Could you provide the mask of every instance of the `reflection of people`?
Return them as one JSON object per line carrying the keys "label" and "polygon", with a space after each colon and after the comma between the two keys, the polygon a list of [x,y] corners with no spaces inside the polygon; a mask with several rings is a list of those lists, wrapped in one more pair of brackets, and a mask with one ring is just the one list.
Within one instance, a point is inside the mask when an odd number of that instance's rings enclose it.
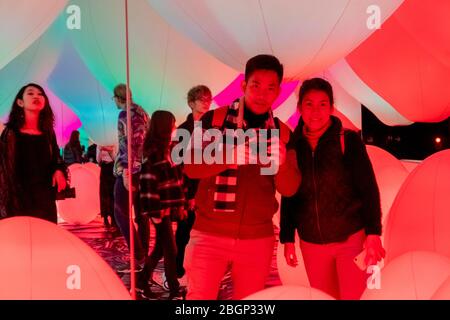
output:
{"label": "reflection of people", "polygon": [[[139,173],[141,169],[143,144],[148,121],[149,117],[143,108],[131,101],[131,107],[130,112],[132,131],[132,143],[131,147],[132,151],[132,164],[128,164],[127,117],[127,107],[126,103],[127,89],[126,84],[119,84],[114,89],[114,100],[117,106],[120,110],[118,121],[118,151],[114,165],[114,173],[116,180],[114,190],[114,214],[116,222],[130,247],[130,236],[129,213],[128,191],[130,187],[133,192],[133,202],[136,222],[138,226],[139,237],[135,233],[135,256],[139,263],[135,266],[138,269],[142,268],[148,252],[149,232],[149,228],[148,219],[140,215],[140,205],[138,188],[139,184]],[[132,186],[129,186],[129,177],[130,173],[132,177]],[[132,98],[130,90],[130,99]]]}
{"label": "reflection of people", "polygon": [[176,271],[176,259],[177,249],[172,228],[171,214],[175,211],[180,213],[181,218],[184,218],[185,200],[183,189],[182,175],[179,167],[171,163],[170,154],[171,135],[175,128],[175,117],[169,111],[155,111],[152,115],[148,132],[146,136],[144,147],[144,155],[145,161],[142,168],[140,179],[140,193],[142,213],[148,216],[154,224],[156,232],[156,240],[152,252],[148,257],[143,271],[139,280],[139,284],[144,291],[144,296],[151,298],[152,294],[148,285],[148,281],[152,276],[154,270],[160,259],[164,256],[164,268],[170,293],[169,299],[181,299],[183,294],[178,281]]}
{"label": "reflection of people", "polygon": [[91,143],[88,148],[86,154],[85,159],[86,157],[86,161],[95,163],[99,163],[97,161],[97,144],[96,144],[90,140],[89,142]]}
{"label": "reflection of people", "polygon": [[[199,180],[184,176],[184,184],[187,191],[186,195],[188,202],[188,214],[187,218],[178,222],[176,231],[177,257],[177,275],[180,279],[185,273],[184,264],[185,248],[189,241],[192,227],[195,220],[195,196],[197,189]],[[194,121],[199,121],[202,115],[209,110],[212,100],[212,94],[209,88],[203,85],[199,85],[190,89],[187,96],[187,102],[192,111],[184,122],[178,128],[187,130],[192,134],[194,127]]]}
{"label": "reflection of people", "polygon": [[212,128],[216,112],[226,112],[223,122],[218,125],[221,129],[237,129],[242,122],[242,129],[280,129],[280,139],[279,148],[269,140],[268,145],[275,154],[279,154],[279,171],[274,175],[261,175],[261,165],[257,164],[230,165],[224,164],[184,164],[185,173],[192,178],[201,178],[196,195],[196,218],[186,250],[185,266],[188,283],[187,299],[217,299],[220,283],[230,264],[233,282],[233,299],[241,299],[264,288],[273,254],[275,240],[272,219],[278,206],[275,196],[276,189],[286,195],[294,194],[299,182],[299,174],[294,161],[284,161],[286,155],[285,144],[289,138],[290,132],[284,123],[273,117],[271,110],[273,104],[280,92],[280,87],[283,76],[283,67],[275,56],[259,55],[248,60],[245,71],[245,79],[241,85],[245,96],[235,102],[231,106],[209,111],[201,118],[202,126],[206,130]]}
{"label": "reflection of people", "polygon": [[71,132],[70,140],[69,141],[64,148],[63,157],[64,155],[64,162],[68,165],[75,163],[82,163],[83,161],[83,149],[80,142],[80,135],[79,131],[75,130]]}
{"label": "reflection of people", "polygon": [[66,186],[66,167],[60,155],[54,131],[54,116],[47,96],[42,87],[36,84],[28,84],[20,89],[14,100],[7,124],[1,132],[0,155],[0,216],[31,216],[47,220],[56,223],[57,219],[55,200],[55,192],[63,190]]}
{"label": "reflection of people", "polygon": [[381,213],[379,193],[374,174],[366,149],[357,133],[349,130],[343,130],[341,121],[332,115],[334,102],[332,88],[328,82],[318,77],[304,82],[300,88],[298,106],[301,113],[300,121],[294,132],[291,143],[295,148],[302,177],[302,183],[296,194],[289,198],[282,198],[280,230],[280,240],[284,244],[284,252],[287,263],[292,266],[297,265],[294,243],[295,229],[299,234],[301,248],[306,270],[311,286],[319,289],[337,298],[346,299],[359,299],[366,286],[367,274],[356,266],[353,260],[365,247],[366,253],[366,262],[373,265],[385,255],[380,241],[381,227]]}
{"label": "reflection of people", "polygon": [[115,178],[113,172],[116,149],[114,145],[108,146],[99,146],[97,149],[96,161],[100,166],[101,169],[100,174],[100,188],[99,192],[100,198],[100,211],[104,221],[104,225],[107,227],[116,225],[114,217],[114,190]]}

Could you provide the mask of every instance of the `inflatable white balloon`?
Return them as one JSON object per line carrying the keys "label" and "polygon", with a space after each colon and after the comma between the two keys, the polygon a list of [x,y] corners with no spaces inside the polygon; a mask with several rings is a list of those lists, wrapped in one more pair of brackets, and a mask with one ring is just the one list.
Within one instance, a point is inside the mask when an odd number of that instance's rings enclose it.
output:
{"label": "inflatable white balloon", "polygon": [[442,284],[434,294],[432,297],[432,300],[450,300],[450,276],[449,276],[446,281]]}
{"label": "inflatable white balloon", "polygon": [[401,186],[409,173],[398,159],[385,150],[373,145],[365,145],[373,167],[380,192],[380,197],[383,216],[382,219],[384,226],[393,202]]}
{"label": "inflatable white balloon", "polygon": [[76,236],[56,225],[47,221],[31,217],[13,217],[0,221],[0,260],[4,262],[0,264],[0,300],[6,300],[129,300],[130,296],[125,286],[108,264],[91,248]]}
{"label": "inflatable white balloon", "polygon": [[83,166],[84,167],[94,173],[98,180],[98,184],[99,183],[100,175],[100,166],[98,164],[91,162],[86,162],[88,163],[84,163]]}
{"label": "inflatable white balloon", "polygon": [[[65,17],[58,17],[47,30],[44,34],[7,64],[0,68],[0,88],[0,115],[4,115],[5,113],[9,112],[14,98],[21,87],[26,84],[32,82],[39,84],[45,88],[45,83],[49,75],[57,63],[67,29],[65,23]],[[53,109],[56,114],[57,121],[59,108],[55,108],[54,101],[49,97]],[[25,1],[32,7],[41,3],[39,2],[33,2]],[[9,32],[0,32],[0,38],[4,35]],[[4,13],[12,14],[8,8]],[[5,29],[0,30],[7,30],[11,28],[10,25]],[[4,49],[3,42],[0,50]],[[0,10],[0,16],[4,11]],[[0,18],[0,24],[4,23]]]}
{"label": "inflatable white balloon", "polygon": [[[179,123],[184,120],[189,111],[186,99],[188,90],[193,86],[199,84],[206,84],[214,94],[221,91],[238,75],[237,71],[222,63],[199,47],[191,40],[174,29],[144,0],[127,1],[129,6],[130,64],[130,82],[134,100],[150,113],[158,109],[167,109],[174,113]],[[72,3],[80,6],[83,10],[83,24],[81,29],[70,33],[75,47],[83,60],[93,75],[111,93],[115,85],[126,80],[125,55],[125,16],[123,0],[73,0]],[[88,127],[96,125],[96,121],[83,121],[83,125]]]}
{"label": "inflatable white balloon", "polygon": [[448,193],[450,189],[450,149],[436,153],[424,160],[407,178],[400,189],[391,209],[386,225],[385,240],[385,247],[387,252],[386,261],[388,262],[400,255],[409,251],[416,250],[432,251],[450,257],[450,198]]}
{"label": "inflatable white balloon", "polygon": [[403,0],[370,0],[350,1],[344,0],[294,1],[250,0],[238,5],[235,1],[187,0],[183,1],[171,0],[164,1],[154,0],[147,0],[156,11],[178,30],[188,36],[213,55],[235,69],[242,71],[248,58],[260,53],[274,53],[285,66],[285,75],[289,78],[297,78],[308,76],[324,69],[345,56],[375,31],[367,25],[375,7],[382,22],[394,12]]}
{"label": "inflatable white balloon", "polygon": [[70,224],[87,224],[95,219],[100,212],[99,193],[99,180],[97,176],[93,171],[79,164],[70,165],[69,167],[71,179],[71,187],[74,187],[76,191],[76,198],[69,198],[61,201],[57,201],[58,213],[63,220]]}
{"label": "inflatable white balloon", "polygon": [[70,138],[71,132],[80,128],[82,124],[80,120],[72,110],[58,97],[48,88],[44,88],[44,89],[49,98],[52,109],[54,113],[55,119],[55,133],[57,137],[57,141],[59,146],[63,147],[69,142]]}
{"label": "inflatable white balloon", "polygon": [[345,58],[351,67],[368,86],[384,99],[406,118],[413,122],[440,122],[450,117],[450,92],[448,88],[448,80],[450,73],[449,45],[450,31],[450,21],[447,16],[450,11],[450,1],[434,1],[432,6],[424,1],[405,1],[383,25],[380,29],[360,45]]}
{"label": "inflatable white balloon", "polygon": [[281,281],[283,285],[294,285],[299,286],[310,287],[310,285],[306,271],[302,254],[299,245],[299,238],[296,232],[295,239],[295,250],[298,262],[298,264],[295,268],[288,265],[284,256],[284,245],[278,242],[277,253],[277,268],[279,275]]}
{"label": "inflatable white balloon", "polygon": [[408,171],[408,172],[412,172],[421,162],[422,161],[410,160],[401,160],[401,161],[403,165]]}
{"label": "inflatable white balloon", "polygon": [[0,31],[1,29],[0,38],[0,70],[7,64],[32,44],[37,39],[42,35],[62,10],[69,0],[43,0],[39,1],[19,0],[2,0],[0,4]]}
{"label": "inflatable white balloon", "polygon": [[375,288],[373,289],[367,288],[362,296],[362,300],[430,300],[436,292],[450,275],[450,259],[446,257],[432,252],[420,251],[413,251],[404,254],[389,262],[379,274],[380,285],[379,289]]}
{"label": "inflatable white balloon", "polygon": [[286,286],[279,286],[268,288],[253,294],[243,299],[244,300],[335,300],[334,298],[323,292],[317,289],[311,288],[310,287],[294,286],[290,285]]}
{"label": "inflatable white balloon", "polygon": [[[412,122],[399,113],[396,109],[366,84],[352,68],[344,58],[340,60],[329,68],[327,71],[328,76],[334,81],[333,88],[340,87],[355,99],[368,108],[372,112],[384,123],[388,125],[410,125]],[[360,112],[361,108],[359,105],[359,122],[361,122],[361,116]],[[344,105],[347,110],[349,107]]]}

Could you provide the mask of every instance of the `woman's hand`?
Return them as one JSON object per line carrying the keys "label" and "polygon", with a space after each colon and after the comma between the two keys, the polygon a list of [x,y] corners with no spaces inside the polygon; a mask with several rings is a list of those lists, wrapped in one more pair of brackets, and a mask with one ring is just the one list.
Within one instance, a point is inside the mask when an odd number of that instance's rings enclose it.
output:
{"label": "woman's hand", "polygon": [[284,254],[287,264],[292,267],[296,267],[298,264],[298,262],[295,251],[295,243],[285,243],[284,246]]}
{"label": "woman's hand", "polygon": [[382,245],[381,241],[380,236],[376,235],[367,235],[366,241],[364,246],[366,250],[366,253],[365,262],[367,266],[371,265],[375,265],[384,258],[386,253],[385,250]]}
{"label": "woman's hand", "polygon": [[57,186],[57,191],[60,192],[65,189],[67,184],[66,181],[65,177],[62,171],[58,170],[56,170],[52,178],[52,186]]}
{"label": "woman's hand", "polygon": [[188,210],[190,211],[194,211],[196,207],[195,204],[195,199],[192,199],[188,200]]}

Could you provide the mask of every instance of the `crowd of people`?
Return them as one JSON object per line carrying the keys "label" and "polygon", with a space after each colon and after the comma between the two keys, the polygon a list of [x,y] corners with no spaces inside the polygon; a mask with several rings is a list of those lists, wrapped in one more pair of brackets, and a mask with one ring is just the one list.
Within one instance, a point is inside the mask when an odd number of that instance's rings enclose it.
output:
{"label": "crowd of people", "polygon": [[[281,204],[280,240],[284,245],[284,256],[288,265],[295,267],[298,263],[295,251],[295,232],[299,237],[307,274],[311,285],[338,299],[359,299],[366,286],[367,273],[354,264],[354,258],[364,250],[366,265],[375,264],[385,256],[381,241],[381,212],[379,191],[366,149],[358,133],[343,128],[341,121],[333,115],[334,103],[332,86],[324,79],[315,78],[304,81],[299,91],[298,107],[301,117],[293,133],[280,119],[273,116],[272,107],[280,93],[284,67],[276,57],[262,54],[249,59],[246,65],[241,97],[229,105],[210,110],[213,95],[207,86],[197,85],[187,93],[187,103],[192,112],[177,129],[174,116],[170,111],[158,110],[149,116],[143,108],[134,102],[131,90],[121,83],[114,88],[114,102],[119,110],[117,146],[97,146],[95,160],[101,166],[100,185],[101,212],[105,225],[116,225],[130,247],[129,194],[131,190],[137,229],[133,227],[137,289],[144,297],[152,298],[151,281],[156,264],[164,257],[164,268],[171,299],[217,299],[221,281],[226,271],[231,267],[233,286],[233,299],[241,299],[264,288],[269,272],[276,239],[272,219]],[[85,162],[78,132],[74,130],[61,158],[54,131],[54,116],[44,89],[32,82],[20,89],[15,98],[6,124],[0,124],[0,218],[25,215],[57,222],[55,194],[66,188],[68,164]],[[175,163],[172,156],[176,131],[182,129],[192,133],[199,126],[203,134],[212,129],[224,135],[241,130],[270,131],[263,151],[278,165],[275,174],[263,174],[261,168],[268,165],[262,163],[210,161]],[[215,159],[241,158],[250,159],[255,155],[248,141],[231,138],[232,144],[216,149],[213,153]],[[197,152],[204,154],[209,145],[190,143],[183,155],[183,160]],[[154,247],[149,248],[150,222],[157,232]],[[131,155],[128,154],[127,117],[131,118]],[[180,285],[179,278],[187,276],[187,290]],[[283,196],[280,205],[275,198],[278,191]],[[130,115],[127,114],[127,95],[130,100]],[[172,228],[175,221],[177,225],[175,235]]]}

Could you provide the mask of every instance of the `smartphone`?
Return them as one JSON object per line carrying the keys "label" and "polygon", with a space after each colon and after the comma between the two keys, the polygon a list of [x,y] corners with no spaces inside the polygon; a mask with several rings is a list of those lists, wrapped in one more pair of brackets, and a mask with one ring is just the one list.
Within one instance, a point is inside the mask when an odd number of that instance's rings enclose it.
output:
{"label": "smartphone", "polygon": [[[367,267],[368,267],[365,262],[366,252],[365,248],[363,251],[354,258],[354,262],[362,271],[366,271]],[[377,265],[381,270],[384,266],[384,259],[383,259],[377,263]]]}
{"label": "smartphone", "polygon": [[363,271],[366,271],[367,267],[366,262],[365,264],[366,251],[365,249],[354,258],[354,262],[358,267],[360,269]]}

